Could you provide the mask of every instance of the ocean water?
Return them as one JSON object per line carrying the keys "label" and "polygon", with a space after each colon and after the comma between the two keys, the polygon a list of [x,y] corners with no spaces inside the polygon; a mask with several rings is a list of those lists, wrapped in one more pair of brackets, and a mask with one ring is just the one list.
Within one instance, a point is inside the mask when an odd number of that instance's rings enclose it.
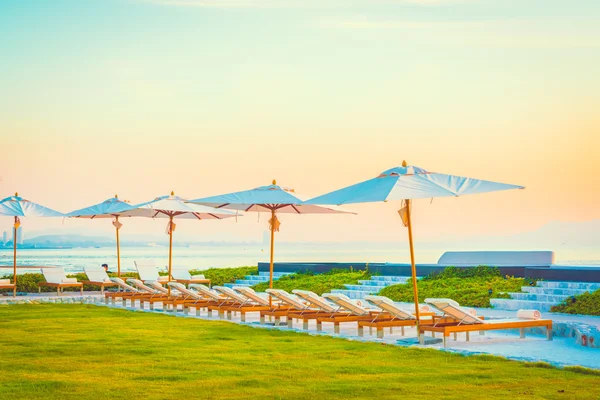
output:
{"label": "ocean water", "polygon": [[[396,246],[385,245],[311,244],[282,244],[275,247],[275,262],[387,262],[406,263],[410,261],[408,248],[400,244]],[[173,247],[173,265],[190,269],[204,269],[213,267],[224,268],[246,265],[255,265],[259,262],[269,262],[268,247],[260,244],[246,245],[201,245],[189,247]],[[62,267],[68,272],[81,272],[85,266],[99,266],[104,263],[108,263],[110,271],[117,271],[116,249],[112,247],[95,248],[49,249],[18,249],[18,266],[45,266]],[[122,247],[121,252],[121,271],[135,271],[134,260],[154,259],[159,269],[168,266],[168,247],[164,246],[149,247]],[[571,249],[556,253],[556,263],[563,265],[581,265],[600,266],[600,255],[596,249]],[[453,248],[440,249],[432,248],[416,248],[416,263],[435,263],[445,250],[465,250]],[[11,250],[0,250],[0,266],[12,266],[13,255]],[[19,273],[39,271],[36,267],[32,269],[19,269]],[[0,268],[0,275],[12,272],[9,268]]]}

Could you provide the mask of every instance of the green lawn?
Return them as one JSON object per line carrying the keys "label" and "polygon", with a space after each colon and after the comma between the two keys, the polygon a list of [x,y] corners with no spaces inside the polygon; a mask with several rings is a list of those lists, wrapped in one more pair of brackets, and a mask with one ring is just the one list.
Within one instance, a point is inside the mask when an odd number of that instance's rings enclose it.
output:
{"label": "green lawn", "polygon": [[596,399],[600,395],[599,376],[509,361],[489,356],[465,357],[433,350],[410,349],[288,332],[265,330],[231,324],[82,305],[0,305],[0,399],[186,399],[190,398],[245,399],[253,398],[312,399],[360,398],[369,399],[470,399],[526,399],[537,398],[560,399]]}

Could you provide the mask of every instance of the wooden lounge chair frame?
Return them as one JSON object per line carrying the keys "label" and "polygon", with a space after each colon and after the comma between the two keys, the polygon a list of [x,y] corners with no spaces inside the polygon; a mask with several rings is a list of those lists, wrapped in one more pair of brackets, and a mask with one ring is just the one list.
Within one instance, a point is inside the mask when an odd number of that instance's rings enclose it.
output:
{"label": "wooden lounge chair frame", "polygon": [[[185,285],[194,284],[203,284],[208,285],[209,289],[211,286],[211,281],[210,279],[202,278],[195,278],[188,272],[190,271],[180,268],[174,268],[172,271],[172,276],[173,280],[179,283],[181,283]],[[189,277],[188,279],[180,278],[181,277],[176,277],[176,275],[178,271],[185,271]]]}
{"label": "wooden lounge chair frame", "polygon": [[[440,307],[440,299],[427,299],[425,301],[442,312],[444,319],[438,319],[433,325],[420,325],[419,330],[419,339],[422,345],[424,341],[424,334],[427,330],[433,335],[437,332],[443,333],[443,346],[447,347],[447,338],[453,333],[455,341],[458,333],[465,332],[467,341],[469,341],[469,333],[476,331],[482,334],[486,331],[493,330],[520,329],[520,338],[525,338],[525,328],[538,327],[545,327],[547,340],[552,341],[552,320],[532,319],[483,320],[483,318],[471,314],[465,309],[461,307],[457,303],[450,300],[444,307]],[[452,315],[447,311],[452,310]],[[447,299],[441,299],[445,302]]]}
{"label": "wooden lounge chair frame", "polygon": [[[100,286],[101,290],[101,294],[104,294],[104,288],[107,286],[118,286],[117,284],[111,281],[106,273],[102,267],[95,268],[91,267],[85,267],[84,271],[89,279],[87,280],[80,282],[84,284],[91,285]],[[98,278],[102,277],[100,275],[106,276],[104,280],[94,279],[94,276]],[[89,276],[92,275],[92,277]]]}
{"label": "wooden lounge chair frame", "polygon": [[[76,287],[80,288],[80,294],[83,295],[83,283],[79,282],[51,282],[48,281],[44,282],[38,282],[38,292],[41,293],[41,287],[45,286],[50,287],[55,287],[57,291],[57,295],[60,296],[63,288],[70,287]],[[62,268],[51,269],[41,269],[42,273],[47,281],[50,276],[46,274],[63,274],[58,278],[62,279],[66,279],[66,275]]]}

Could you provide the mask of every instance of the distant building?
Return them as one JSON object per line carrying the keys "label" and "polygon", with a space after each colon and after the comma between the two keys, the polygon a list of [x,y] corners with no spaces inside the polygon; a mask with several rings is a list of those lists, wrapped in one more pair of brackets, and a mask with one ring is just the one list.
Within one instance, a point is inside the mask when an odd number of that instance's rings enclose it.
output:
{"label": "distant building", "polygon": [[14,229],[13,232],[13,242],[14,244],[16,239],[16,242],[16,243],[22,245],[23,243],[23,228],[20,226],[17,230],[16,234],[16,238],[14,236]]}

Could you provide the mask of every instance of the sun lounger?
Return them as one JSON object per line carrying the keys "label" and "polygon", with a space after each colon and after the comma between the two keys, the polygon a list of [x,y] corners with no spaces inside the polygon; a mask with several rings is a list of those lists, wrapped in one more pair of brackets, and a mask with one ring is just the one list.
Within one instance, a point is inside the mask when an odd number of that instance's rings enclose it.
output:
{"label": "sun lounger", "polygon": [[[250,299],[260,306],[268,307],[267,310],[260,311],[260,323],[265,324],[265,316],[275,317],[275,324],[279,325],[282,316],[286,316],[291,311],[296,311],[295,308],[279,300],[275,296],[275,302],[272,296],[270,302],[268,297],[262,297],[251,288],[243,286],[237,286],[232,289],[236,291]],[[266,296],[270,296],[268,292]]]}
{"label": "sun lounger", "polygon": [[288,327],[293,327],[293,319],[303,319],[303,329],[308,329],[308,319],[304,319],[304,317],[320,313],[320,315],[325,315],[327,314],[318,308],[312,307],[309,303],[305,302],[295,295],[292,295],[285,291],[280,289],[266,289],[266,292],[273,298],[277,299],[282,305],[287,307],[286,309],[270,310],[261,312],[261,323],[265,323],[265,317],[275,317],[275,325],[279,325],[281,317],[286,317]]}
{"label": "sun lounger", "polygon": [[144,260],[140,261],[134,261],[134,263],[138,272],[141,281],[148,283],[151,282],[158,282],[162,284],[166,284],[169,280],[168,276],[160,276],[158,272],[158,268],[153,260]]}
{"label": "sun lounger", "polygon": [[372,321],[376,320],[381,313],[381,310],[370,310],[363,307],[355,300],[353,300],[342,294],[334,293],[324,293],[323,297],[335,303],[343,313],[337,313],[333,315],[325,317],[321,317],[317,319],[317,330],[320,331],[324,322],[330,323],[334,323],[334,333],[339,334],[340,332],[340,323],[345,322]]}
{"label": "sun lounger", "polygon": [[195,275],[191,275],[187,269],[177,268],[172,268],[172,278],[176,281],[187,285],[195,283],[198,284],[207,284],[210,288],[211,280],[206,278],[205,276],[201,274]]}
{"label": "sun lounger", "polygon": [[84,271],[89,279],[81,282],[84,284],[91,285],[100,286],[101,290],[101,294],[104,294],[104,287],[109,286],[118,286],[113,282],[111,281],[104,268],[100,267],[84,267]]}
{"label": "sun lounger", "polygon": [[126,305],[126,300],[130,299],[134,296],[142,294],[139,290],[132,286],[128,284],[120,278],[114,277],[109,278],[113,283],[119,287],[123,291],[115,292],[105,293],[105,302],[108,303],[108,300],[111,299],[111,303],[114,305],[117,298],[121,298],[124,306]]}
{"label": "sun lounger", "polygon": [[[366,295],[364,300],[383,311],[374,321],[358,321],[358,333],[361,338],[364,334],[364,328],[367,327],[371,330],[376,327],[377,338],[383,338],[384,334],[384,328],[390,328],[390,333],[394,327],[400,327],[403,336],[405,332],[405,327],[416,326],[417,320],[412,311],[408,311],[401,308],[390,299],[384,296]],[[429,306],[420,306],[421,315],[433,316]]]}
{"label": "sun lounger", "polygon": [[[460,332],[465,332],[467,336],[467,342],[469,339],[469,333],[475,331],[483,332],[489,330],[520,329],[521,338],[525,337],[525,328],[538,327],[546,327],[547,340],[552,340],[552,320],[541,319],[541,314],[533,312],[530,315],[537,319],[526,319],[522,318],[489,320],[484,320],[470,312],[470,310],[460,306],[458,303],[450,299],[425,299],[425,303],[441,311],[445,317],[452,319],[452,322],[436,322],[431,325],[420,325],[420,340],[423,341],[423,336],[425,331],[429,331],[433,333],[440,332],[443,334],[444,348],[447,344],[447,338],[451,333],[455,335]],[[522,312],[521,315],[529,315]]]}
{"label": "sun lounger", "polygon": [[16,288],[15,284],[11,283],[10,280],[11,279],[0,279],[0,289],[13,289],[13,295],[17,294],[16,293]]}
{"label": "sun lounger", "polygon": [[178,305],[182,305],[184,315],[188,315],[190,307],[194,307],[196,311],[196,315],[199,316],[202,309],[206,309],[210,305],[217,305],[216,300],[205,296],[201,292],[186,288],[183,284],[176,282],[169,282],[168,284],[171,288],[171,292],[181,293],[178,297],[172,298],[164,301],[162,306],[171,306],[175,310],[177,310]]}
{"label": "sun lounger", "polygon": [[322,317],[345,316],[349,315],[349,313],[341,311],[340,306],[336,305],[325,298],[316,294],[316,293],[309,291],[296,289],[291,292],[306,301],[315,311],[311,312],[297,313],[290,313],[288,316],[288,326],[292,327],[291,322],[296,319],[301,319],[303,322],[303,329],[308,329],[308,324],[310,320],[317,320],[317,329],[321,330],[321,325],[318,319]]}
{"label": "sun lounger", "polygon": [[67,278],[63,269],[61,268],[42,268],[41,271],[47,281],[38,283],[39,292],[41,292],[41,287],[44,286],[56,287],[57,291],[57,295],[60,295],[64,287],[76,287],[80,288],[81,295],[83,295],[83,285],[80,281],[79,283],[76,278]]}
{"label": "sun lounger", "polygon": [[245,314],[249,312],[255,312],[266,311],[271,309],[268,305],[266,306],[260,304],[245,296],[238,292],[237,292],[230,288],[222,286],[215,286],[214,289],[222,295],[230,300],[229,304],[208,306],[209,314],[210,316],[211,311],[218,311],[220,318],[223,318],[224,314],[227,313],[227,318],[231,320],[232,313],[239,312],[241,316],[241,321],[245,323]]}

